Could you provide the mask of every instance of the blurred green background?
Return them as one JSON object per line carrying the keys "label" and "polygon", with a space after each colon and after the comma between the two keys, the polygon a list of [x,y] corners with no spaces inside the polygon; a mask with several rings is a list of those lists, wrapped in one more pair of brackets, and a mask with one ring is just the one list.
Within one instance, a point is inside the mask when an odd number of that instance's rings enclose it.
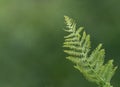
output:
{"label": "blurred green background", "polygon": [[[72,63],[65,59],[65,55],[63,52],[62,44],[64,40],[63,38],[66,34],[62,29],[65,28],[64,19],[63,15],[67,15],[75,19],[79,27],[80,26],[84,26],[86,30],[91,36],[92,43],[92,47],[95,48],[99,43],[103,43],[103,45],[106,50],[106,57],[105,61],[110,60],[108,59],[114,58],[114,64],[120,66],[120,0],[0,0],[0,87],[97,87],[97,85],[89,82],[80,74],[78,70],[74,69]],[[120,68],[118,68],[117,71],[112,80],[112,84],[116,87],[120,87]]]}

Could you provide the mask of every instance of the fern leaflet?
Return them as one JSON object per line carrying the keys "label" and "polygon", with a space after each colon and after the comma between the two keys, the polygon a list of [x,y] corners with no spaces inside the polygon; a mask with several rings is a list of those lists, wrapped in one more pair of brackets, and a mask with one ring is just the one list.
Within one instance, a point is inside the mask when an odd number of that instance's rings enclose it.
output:
{"label": "fern leaflet", "polygon": [[68,35],[64,37],[65,39],[64,44],[63,42],[63,47],[67,49],[63,51],[69,55],[69,56],[65,57],[74,63],[75,64],[74,67],[80,71],[84,76],[86,79],[92,82],[94,82],[100,86],[98,87],[113,87],[110,83],[110,81],[115,72],[117,68],[113,66],[113,60],[109,60],[105,65],[104,63],[105,51],[106,50],[102,49],[102,44],[100,44],[92,51],[90,50],[91,46],[90,41],[90,35],[89,35],[85,33],[87,32],[83,31],[83,27],[81,27],[77,29],[76,30],[76,25],[75,21],[71,18],[67,17],[69,16],[64,16],[65,18],[65,20],[67,27],[68,28],[64,30],[69,33]]}

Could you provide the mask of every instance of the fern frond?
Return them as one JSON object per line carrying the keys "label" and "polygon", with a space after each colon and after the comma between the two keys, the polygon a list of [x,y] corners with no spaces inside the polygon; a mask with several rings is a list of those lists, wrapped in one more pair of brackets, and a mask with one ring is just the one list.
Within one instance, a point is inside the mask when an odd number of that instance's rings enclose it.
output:
{"label": "fern frond", "polygon": [[100,44],[92,51],[89,49],[91,48],[90,35],[89,35],[85,33],[87,32],[83,31],[83,27],[81,27],[77,29],[76,30],[76,25],[75,21],[71,18],[67,17],[69,16],[64,16],[65,18],[65,20],[67,27],[68,28],[64,30],[69,33],[68,35],[63,38],[65,38],[65,42],[63,43],[63,47],[67,49],[63,51],[69,55],[70,56],[66,57],[66,58],[73,62],[75,64],[74,67],[80,71],[84,76],[86,79],[92,82],[98,83],[97,84],[101,87],[113,87],[110,83],[110,81],[115,72],[117,68],[113,66],[113,60],[109,60],[108,63],[104,64],[105,51],[106,50],[102,49],[102,44]]}

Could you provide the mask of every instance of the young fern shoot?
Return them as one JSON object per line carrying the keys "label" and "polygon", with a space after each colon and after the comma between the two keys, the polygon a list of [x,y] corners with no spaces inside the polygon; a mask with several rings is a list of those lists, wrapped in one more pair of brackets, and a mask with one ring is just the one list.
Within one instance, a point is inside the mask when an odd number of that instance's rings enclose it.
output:
{"label": "young fern shoot", "polygon": [[75,64],[74,67],[80,71],[84,76],[86,79],[92,82],[94,82],[100,87],[113,87],[110,83],[111,79],[115,72],[117,68],[113,66],[113,60],[109,60],[105,65],[104,63],[105,51],[102,47],[102,44],[100,44],[92,51],[90,50],[91,46],[90,41],[90,35],[89,35],[85,33],[87,32],[83,31],[83,27],[81,27],[77,29],[76,30],[76,25],[75,21],[71,18],[67,17],[69,16],[63,16],[65,17],[65,21],[67,26],[65,30],[65,31],[69,33],[68,35],[64,37],[65,39],[64,44],[63,42],[63,47],[67,49],[63,51],[69,55],[66,58],[71,61]]}

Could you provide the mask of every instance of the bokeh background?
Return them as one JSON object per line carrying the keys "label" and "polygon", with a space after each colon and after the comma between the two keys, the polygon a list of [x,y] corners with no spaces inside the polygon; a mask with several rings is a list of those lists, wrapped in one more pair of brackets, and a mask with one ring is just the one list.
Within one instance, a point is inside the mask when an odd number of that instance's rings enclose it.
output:
{"label": "bokeh background", "polygon": [[[65,59],[65,55],[63,52],[62,44],[64,40],[63,38],[66,33],[62,30],[65,28],[64,19],[63,15],[67,15],[75,19],[79,27],[80,26],[84,26],[87,33],[91,34],[92,47],[95,48],[99,43],[103,43],[103,46],[106,50],[106,56],[105,61],[106,61],[112,58],[114,59],[114,65],[120,66],[120,0],[0,0],[0,87],[97,87],[97,85],[93,83],[88,82],[79,72],[79,71],[73,68],[73,64],[69,61]],[[116,87],[120,87],[120,68],[118,68],[113,78],[111,83]]]}

